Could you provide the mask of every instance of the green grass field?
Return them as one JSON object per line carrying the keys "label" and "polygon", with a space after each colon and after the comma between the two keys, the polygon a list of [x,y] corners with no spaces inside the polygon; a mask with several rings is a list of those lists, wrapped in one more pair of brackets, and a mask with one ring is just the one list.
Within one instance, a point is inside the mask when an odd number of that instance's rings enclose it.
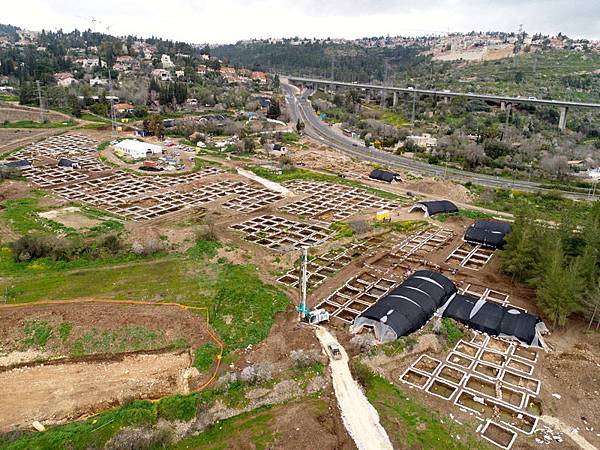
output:
{"label": "green grass field", "polygon": [[27,128],[34,129],[41,128],[39,129],[56,128],[66,128],[75,126],[78,123],[74,120],[70,119],[65,121],[55,122],[38,122],[29,120],[25,120],[10,122],[7,121],[0,123],[0,128]]}

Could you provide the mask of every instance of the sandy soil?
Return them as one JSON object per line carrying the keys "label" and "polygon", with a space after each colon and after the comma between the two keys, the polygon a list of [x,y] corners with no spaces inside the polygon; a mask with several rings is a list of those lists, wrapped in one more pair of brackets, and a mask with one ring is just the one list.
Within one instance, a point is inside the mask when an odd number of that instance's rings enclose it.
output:
{"label": "sandy soil", "polygon": [[17,426],[29,426],[34,419],[44,423],[55,423],[69,419],[73,419],[115,406],[133,398],[157,398],[177,392],[184,393],[189,390],[182,375],[192,362],[188,352],[159,354],[126,356],[120,360],[105,362],[89,362],[19,368],[0,373],[0,422],[0,430],[5,431]]}
{"label": "sandy soil", "polygon": [[40,217],[57,222],[67,227],[78,230],[93,227],[102,223],[100,220],[90,218],[81,213],[79,207],[66,207],[64,208],[47,211],[39,214]]}

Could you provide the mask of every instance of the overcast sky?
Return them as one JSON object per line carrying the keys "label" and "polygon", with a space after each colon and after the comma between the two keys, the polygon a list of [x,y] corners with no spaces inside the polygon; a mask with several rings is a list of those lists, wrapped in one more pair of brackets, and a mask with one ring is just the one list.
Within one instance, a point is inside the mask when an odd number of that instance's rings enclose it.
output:
{"label": "overcast sky", "polygon": [[517,31],[520,24],[530,33],[554,34],[561,32],[573,37],[600,38],[600,0],[305,0],[105,0],[97,1],[75,0],[11,0],[2,2],[0,22],[35,30],[62,28],[66,30],[92,28],[92,17],[98,20],[95,26],[96,31],[106,31],[110,25],[110,33],[120,35],[131,34],[147,37],[152,35],[195,43],[228,43],[243,39],[274,37],[312,37],[353,38],[369,36],[438,34],[449,31]]}

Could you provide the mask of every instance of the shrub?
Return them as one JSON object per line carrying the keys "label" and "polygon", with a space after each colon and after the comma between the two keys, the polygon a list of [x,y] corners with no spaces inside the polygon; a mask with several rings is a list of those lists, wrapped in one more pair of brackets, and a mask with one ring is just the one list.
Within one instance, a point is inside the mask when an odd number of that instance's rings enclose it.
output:
{"label": "shrub", "polygon": [[370,231],[370,227],[369,223],[365,220],[355,220],[357,221],[352,221],[348,223],[349,226],[354,234],[359,235],[363,235]]}
{"label": "shrub", "polygon": [[193,366],[194,365],[201,373],[205,373],[213,366],[216,356],[218,353],[218,347],[212,343],[207,343],[195,350]]}
{"label": "shrub", "polygon": [[13,252],[13,256],[16,262],[28,261],[39,258],[49,258],[53,260],[71,260],[78,254],[80,250],[75,243],[64,238],[58,237],[50,237],[32,234],[28,234],[11,243],[11,247]]}
{"label": "shrub", "polygon": [[176,396],[164,398],[158,402],[157,410],[158,416],[167,420],[172,421],[174,420],[187,421],[191,420],[196,414],[197,406],[197,395],[191,395],[183,396],[181,395],[176,395]]}
{"label": "shrub", "polygon": [[110,234],[103,237],[100,241],[98,245],[113,254],[117,254],[119,252],[123,249],[123,244],[120,239],[118,235],[114,234]]}

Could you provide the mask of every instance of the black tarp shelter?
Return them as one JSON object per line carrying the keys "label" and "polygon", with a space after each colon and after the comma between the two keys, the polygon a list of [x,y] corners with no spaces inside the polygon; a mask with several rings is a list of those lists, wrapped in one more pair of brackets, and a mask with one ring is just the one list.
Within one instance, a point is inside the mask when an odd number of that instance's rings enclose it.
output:
{"label": "black tarp shelter", "polygon": [[545,326],[539,317],[510,306],[505,306],[468,296],[458,294],[451,297],[438,311],[443,317],[448,317],[463,323],[472,329],[486,333],[490,335],[516,339],[528,345],[541,346],[538,336],[538,330],[544,330]]}
{"label": "black tarp shelter", "polygon": [[510,224],[494,221],[484,220],[477,221],[467,229],[464,236],[464,240],[467,242],[497,249],[503,248],[505,243],[505,237],[511,230]]}
{"label": "black tarp shelter", "polygon": [[377,339],[384,343],[415,332],[424,326],[435,313],[458,321],[473,329],[490,335],[516,339],[528,345],[542,346],[539,334],[547,329],[540,318],[510,306],[505,306],[458,293],[455,285],[451,280],[439,273],[425,270],[415,272],[399,286],[395,288],[384,297],[361,313],[355,320],[351,328],[352,333],[359,333],[365,326],[373,328]]}
{"label": "black tarp shelter", "polygon": [[392,172],[379,169],[375,169],[369,174],[369,178],[390,183],[395,182],[401,182],[402,180],[400,174]]}
{"label": "black tarp shelter", "polygon": [[355,319],[353,326],[353,332],[357,332],[365,326],[371,326],[375,331],[376,337],[383,342],[393,340],[416,331],[426,324],[438,308],[448,300],[456,291],[454,284],[448,279],[439,273],[423,270],[414,273],[403,283],[392,291],[385,297],[367,309]]}
{"label": "black tarp shelter", "polygon": [[436,214],[445,213],[455,213],[459,211],[458,207],[453,203],[447,200],[438,200],[434,201],[426,201],[418,202],[414,204],[409,212],[412,212],[416,210],[423,210],[425,217],[429,217]]}

